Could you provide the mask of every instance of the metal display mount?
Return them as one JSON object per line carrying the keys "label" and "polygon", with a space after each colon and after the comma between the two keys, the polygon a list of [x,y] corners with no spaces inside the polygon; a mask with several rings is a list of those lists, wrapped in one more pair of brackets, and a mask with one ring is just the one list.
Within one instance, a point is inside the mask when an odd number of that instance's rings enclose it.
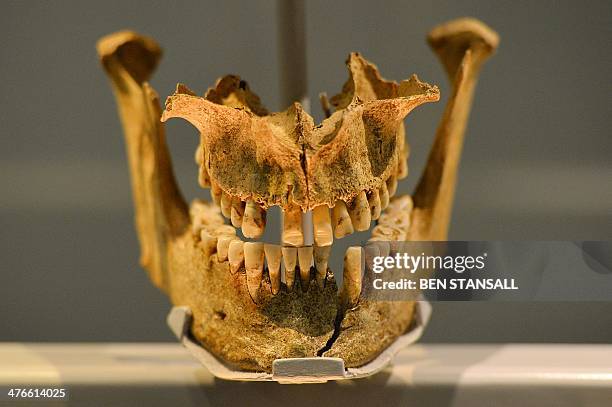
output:
{"label": "metal display mount", "polygon": [[363,366],[355,368],[346,368],[343,359],[327,357],[288,358],[276,359],[272,366],[272,373],[262,372],[252,372],[235,370],[223,363],[193,339],[190,333],[192,315],[189,307],[183,306],[173,307],[167,317],[167,322],[170,328],[182,345],[216,377],[221,379],[243,381],[275,381],[282,384],[315,383],[322,383],[332,380],[354,379],[370,376],[380,371],[390,364],[394,356],[403,348],[417,341],[421,336],[431,314],[431,305],[426,301],[418,301],[415,305],[415,318],[410,328],[376,358]]}

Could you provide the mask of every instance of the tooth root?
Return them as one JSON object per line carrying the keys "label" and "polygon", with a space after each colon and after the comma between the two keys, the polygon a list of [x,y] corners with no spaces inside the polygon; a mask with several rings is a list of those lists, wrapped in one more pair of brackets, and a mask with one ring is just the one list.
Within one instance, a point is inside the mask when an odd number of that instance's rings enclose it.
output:
{"label": "tooth root", "polygon": [[235,236],[227,235],[223,235],[218,237],[217,242],[217,257],[218,261],[222,262],[227,260],[228,258],[229,245],[233,240],[237,240]]}
{"label": "tooth root", "polygon": [[216,250],[217,242],[217,237],[210,234],[205,230],[201,230],[200,235],[201,241],[200,243],[206,255],[210,255],[211,254]]}
{"label": "tooth root", "polygon": [[297,249],[293,247],[282,247],[282,255],[283,261],[285,268],[285,281],[288,291],[291,291],[293,287],[295,279],[295,271],[297,259]]}
{"label": "tooth root", "polygon": [[341,298],[345,306],[348,308],[354,307],[358,302],[361,291],[362,284],[361,267],[361,260],[362,252],[361,247],[357,246],[347,248],[344,259],[343,278],[343,285],[341,293]]}
{"label": "tooth root", "polygon": [[264,250],[270,279],[271,287],[271,291],[274,296],[279,292],[280,288],[281,278],[280,270],[281,258],[281,246],[277,245],[269,244],[264,244]]}
{"label": "tooth root", "polygon": [[222,197],[222,191],[218,184],[211,180],[211,196],[213,201],[216,205],[220,206]]}
{"label": "tooth root", "polygon": [[246,272],[247,287],[250,295],[253,301],[257,302],[258,298],[258,292],[262,279],[264,263],[264,244],[256,242],[246,242],[244,245],[244,261]]}
{"label": "tooth root", "polygon": [[307,246],[298,248],[298,259],[299,263],[300,275],[302,286],[303,291],[307,291],[309,286],[310,278],[310,272],[311,266],[313,262],[313,246]]}
{"label": "tooth root", "polygon": [[392,175],[387,179],[386,184],[389,196],[390,197],[394,196],[397,190],[398,183],[396,175]]}
{"label": "tooth root", "polygon": [[384,181],[379,189],[379,195],[381,206],[381,210],[383,210],[387,208],[389,204],[389,195],[386,183]]}
{"label": "tooth root", "polygon": [[350,234],[354,232],[353,225],[345,203],[339,199],[334,207],[332,211],[332,221],[334,228],[334,234],[335,238],[339,239]]}
{"label": "tooth root", "polygon": [[220,203],[221,211],[224,217],[229,218],[227,219],[231,218],[231,203],[232,199],[229,194],[228,194],[224,192],[223,191]]}
{"label": "tooth root", "polygon": [[238,198],[234,197],[231,202],[231,221],[232,225],[236,228],[241,228],[243,221],[243,217],[245,209],[245,203]]}
{"label": "tooth root", "polygon": [[371,219],[376,220],[380,218],[381,212],[381,204],[380,197],[379,193],[377,189],[373,189],[368,196],[368,203],[370,207]]}
{"label": "tooth root", "polygon": [[244,242],[237,239],[230,242],[228,250],[228,258],[230,267],[230,271],[233,275],[238,271],[244,262]]}
{"label": "tooth root", "polygon": [[353,201],[349,209],[349,213],[353,226],[356,231],[364,231],[369,229],[371,221],[371,213],[370,206],[367,199],[365,191],[361,191],[356,197]]}
{"label": "tooth root", "polygon": [[292,205],[283,209],[283,225],[282,238],[283,244],[298,247],[304,245],[304,236],[302,226],[302,212],[300,207],[296,205]]}
{"label": "tooth root", "polygon": [[330,210],[327,205],[321,205],[313,209],[313,218],[314,240],[317,246],[330,246],[333,242],[333,232],[331,223]]}
{"label": "tooth root", "polygon": [[266,211],[261,206],[251,199],[248,199],[245,207],[242,222],[242,231],[244,236],[248,238],[259,238],[264,232],[266,224]]}
{"label": "tooth root", "polygon": [[327,273],[328,263],[329,257],[331,250],[331,246],[324,246],[322,247],[318,246],[314,246],[314,259],[316,270],[316,278],[318,285],[319,283],[320,288],[324,288],[325,281]]}

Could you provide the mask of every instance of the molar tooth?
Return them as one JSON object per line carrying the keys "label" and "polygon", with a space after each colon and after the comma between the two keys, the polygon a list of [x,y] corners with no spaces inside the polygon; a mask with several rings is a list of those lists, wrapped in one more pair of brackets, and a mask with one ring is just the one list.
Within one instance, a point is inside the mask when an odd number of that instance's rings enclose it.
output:
{"label": "molar tooth", "polygon": [[385,257],[389,256],[390,252],[390,247],[389,242],[388,242],[382,237],[378,236],[374,236],[368,240],[369,243],[373,245],[377,246],[380,254],[380,256]]}
{"label": "molar tooth", "polygon": [[224,192],[223,191],[220,203],[221,211],[224,217],[228,218],[228,220],[231,216],[231,202],[232,200],[230,195]]}
{"label": "molar tooth", "polygon": [[228,252],[230,243],[234,240],[236,240],[236,236],[226,235],[220,235],[217,240],[217,258],[220,262],[228,260]]}
{"label": "molar tooth", "polygon": [[213,201],[216,205],[220,206],[222,197],[222,191],[218,184],[211,180],[211,196]]}
{"label": "molar tooth", "polygon": [[237,197],[233,197],[231,203],[231,222],[234,227],[237,228],[241,227],[243,222],[243,217],[245,210],[245,203]]}
{"label": "molar tooth", "polygon": [[281,258],[281,248],[279,245],[269,244],[264,244],[264,250],[270,279],[271,287],[271,291],[274,296],[279,292],[280,288],[281,278],[280,270]]}
{"label": "molar tooth", "polygon": [[331,250],[331,246],[314,246],[314,260],[316,268],[316,280],[322,290],[324,287],[326,276],[327,275],[328,261]]}
{"label": "molar tooth", "polygon": [[228,250],[228,257],[230,265],[230,270],[233,275],[239,270],[242,265],[244,261],[244,242],[238,239],[237,239],[230,242]]}
{"label": "molar tooth", "polygon": [[387,179],[386,184],[388,192],[388,193],[390,197],[394,196],[397,190],[397,187],[398,183],[396,175],[392,175]]}
{"label": "molar tooth", "polygon": [[379,194],[381,205],[381,210],[383,210],[387,208],[389,204],[389,195],[386,183],[384,181],[379,189]]}
{"label": "molar tooth", "polygon": [[206,255],[210,255],[211,254],[216,250],[217,242],[217,237],[212,235],[206,230],[202,229],[200,233],[201,242],[200,243],[204,250]]}
{"label": "molar tooth", "polygon": [[361,291],[362,284],[361,267],[361,263],[362,251],[360,246],[352,246],[347,249],[344,259],[343,276],[343,285],[341,293],[341,297],[346,307],[349,308],[353,307],[357,304]]}
{"label": "molar tooth", "polygon": [[291,291],[293,287],[295,278],[295,270],[297,258],[297,249],[293,247],[282,247],[282,255],[283,261],[285,268],[285,281],[288,291]]}
{"label": "molar tooth", "polygon": [[371,218],[372,220],[376,220],[380,217],[381,211],[381,203],[379,193],[377,189],[373,189],[369,194],[368,198],[368,202],[370,207]]}
{"label": "molar tooth", "polygon": [[335,238],[339,239],[350,234],[354,232],[353,225],[350,218],[346,205],[342,200],[338,200],[332,211],[332,220],[334,228],[334,234]]}
{"label": "molar tooth", "polygon": [[288,245],[298,247],[304,245],[304,236],[302,228],[302,212],[300,207],[296,205],[292,205],[283,209],[283,222],[282,243]]}
{"label": "molar tooth", "polygon": [[327,205],[322,205],[314,208],[313,211],[313,217],[314,239],[317,246],[330,246],[333,242],[333,232],[331,224],[330,210]]}
{"label": "molar tooth", "polygon": [[350,216],[353,226],[356,231],[364,231],[369,229],[371,221],[371,213],[369,204],[366,195],[365,191],[361,191],[355,198],[351,204],[349,212]]}
{"label": "molar tooth", "polygon": [[313,260],[313,246],[305,246],[297,248],[298,254],[298,258],[299,264],[302,289],[304,292],[308,290],[310,279],[310,270]]}
{"label": "molar tooth", "polygon": [[258,299],[258,290],[262,280],[264,261],[264,244],[257,242],[246,242],[244,245],[244,261],[246,272],[247,286],[250,296],[256,303]]}
{"label": "molar tooth", "polygon": [[248,199],[244,211],[242,222],[242,231],[245,237],[250,238],[260,238],[264,231],[266,224],[266,211],[252,199]]}

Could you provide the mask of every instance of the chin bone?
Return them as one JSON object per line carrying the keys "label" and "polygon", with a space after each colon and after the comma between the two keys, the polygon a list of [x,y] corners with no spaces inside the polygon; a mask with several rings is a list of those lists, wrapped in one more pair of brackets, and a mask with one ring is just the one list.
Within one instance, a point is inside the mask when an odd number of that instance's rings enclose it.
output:
{"label": "chin bone", "polygon": [[[425,170],[413,195],[396,196],[398,180],[406,177],[408,152],[403,121],[410,111],[421,104],[439,100],[438,88],[420,81],[415,75],[400,83],[383,80],[376,67],[354,52],[347,60],[349,78],[339,95],[321,101],[327,117],[318,126],[298,102],[280,113],[270,113],[244,81],[234,75],[221,78],[202,98],[181,84],[167,100],[163,114],[157,95],[147,82],[157,64],[162,51],[153,40],[125,30],[100,39],[97,51],[115,92],[124,129],[136,208],[136,226],[141,247],[141,262],[155,284],[170,296],[173,304],[189,306],[194,316],[190,334],[223,362],[237,369],[269,372],[275,358],[325,356],[342,357],[349,368],[367,364],[409,328],[413,318],[414,302],[370,301],[362,295],[362,282],[370,277],[362,273],[363,248],[350,246],[345,253],[333,253],[333,240],[373,227],[370,241],[441,240],[446,238],[459,156],[473,91],[482,62],[497,48],[498,36],[481,22],[463,18],[436,27],[427,38],[444,65],[453,87]],[[198,129],[201,138],[195,156],[200,187],[210,189],[212,201],[195,200],[189,208],[177,188],[165,139],[163,121],[176,117],[185,119]],[[281,207],[283,222],[280,241],[273,244],[260,240],[266,228],[266,213],[273,206]],[[328,262],[331,255],[344,256],[342,287],[337,286]],[[303,216],[312,216],[312,230],[304,230]]]}

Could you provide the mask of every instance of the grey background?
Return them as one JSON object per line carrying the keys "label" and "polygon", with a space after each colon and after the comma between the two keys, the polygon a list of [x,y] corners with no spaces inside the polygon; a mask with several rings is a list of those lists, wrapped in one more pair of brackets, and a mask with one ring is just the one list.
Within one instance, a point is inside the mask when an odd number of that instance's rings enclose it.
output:
{"label": "grey background", "polygon": [[[152,84],[164,98],[180,80],[201,93],[224,73],[239,73],[272,109],[280,109],[279,94],[275,3],[271,1],[177,2],[110,1],[100,2],[4,2],[2,3],[0,62],[0,115],[2,119],[0,138],[0,273],[0,341],[146,341],[173,340],[163,321],[170,305],[138,266],[138,248],[133,228],[130,190],[122,136],[109,85],[96,60],[94,45],[98,37],[121,28],[131,28],[156,38],[166,51]],[[400,191],[411,191],[421,171],[449,90],[443,71],[423,39],[433,25],[465,14],[480,18],[501,33],[500,52],[483,68],[466,140],[450,238],[465,240],[611,239],[612,235],[612,153],[610,93],[612,9],[608,1],[593,2],[381,1],[307,1],[309,91],[314,101],[319,92],[337,93],[347,76],[343,63],[349,51],[359,51],[377,64],[385,77],[399,80],[417,72],[421,79],[441,86],[442,102],[417,109],[407,120],[408,140],[412,147],[411,175]],[[612,303],[438,303],[424,340],[431,342],[503,342],[507,341],[608,342],[612,339]],[[197,133],[183,121],[171,121],[167,129],[180,183],[187,198],[209,195],[197,187],[193,156]]]}

